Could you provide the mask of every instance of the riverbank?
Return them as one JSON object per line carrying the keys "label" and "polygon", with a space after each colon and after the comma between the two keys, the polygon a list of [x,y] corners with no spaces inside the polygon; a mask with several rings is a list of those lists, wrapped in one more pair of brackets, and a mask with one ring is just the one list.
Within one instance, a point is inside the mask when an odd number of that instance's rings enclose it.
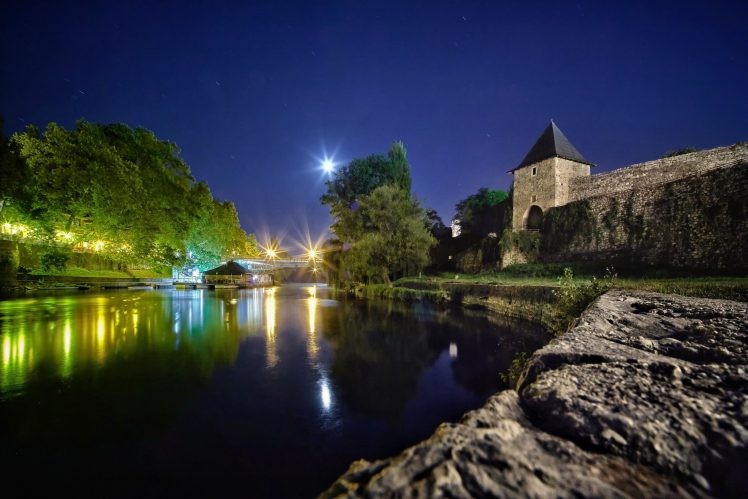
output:
{"label": "riverbank", "polygon": [[489,496],[560,497],[692,496],[697,497],[748,495],[748,426],[745,415],[748,399],[748,303],[686,297],[638,291],[612,290],[596,300],[569,331],[532,355],[517,391],[504,391],[492,397],[483,408],[467,413],[459,423],[441,425],[432,437],[395,457],[375,462],[358,461],[325,492],[322,497],[418,496],[484,497]]}
{"label": "riverbank", "polygon": [[[378,284],[365,286],[356,292],[358,297],[392,299],[408,301],[428,301],[436,304],[479,308],[508,317],[534,322],[544,327],[555,335],[563,333],[584,308],[598,295],[612,287],[634,291],[648,291],[694,297],[748,301],[748,277],[718,277],[620,278],[604,280],[584,276],[566,280],[548,276],[528,275],[499,272],[473,275],[428,276],[419,278],[404,278],[396,281],[392,287]],[[573,296],[577,303],[559,303],[558,295],[564,286]]]}

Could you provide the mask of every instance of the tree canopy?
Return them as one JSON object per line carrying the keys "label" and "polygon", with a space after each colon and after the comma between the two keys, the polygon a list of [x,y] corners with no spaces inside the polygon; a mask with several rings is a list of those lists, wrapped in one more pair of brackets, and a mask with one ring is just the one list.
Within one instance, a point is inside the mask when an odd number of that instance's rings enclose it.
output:
{"label": "tree canopy", "polygon": [[[133,129],[123,124],[95,124],[80,120],[72,131],[50,122],[42,134],[33,126],[13,136],[0,152],[0,175],[11,180],[0,193],[12,208],[9,212],[0,207],[0,217],[31,225],[37,237],[70,245],[94,243],[97,250],[119,259],[159,265],[179,265],[191,260],[201,267],[210,266],[235,253],[257,252],[254,239],[242,230],[233,203],[216,200],[205,183],[195,181],[176,144],[158,139],[153,132],[142,128]],[[8,169],[16,171],[11,178],[7,173]]]}
{"label": "tree canopy", "polygon": [[358,198],[370,194],[376,187],[392,183],[410,194],[411,182],[410,167],[406,157],[406,151],[402,142],[393,142],[387,155],[374,154],[367,157],[353,160],[347,165],[336,172],[335,177],[326,183],[327,192],[321,197],[321,203],[331,205],[344,204],[349,207],[355,203]]}
{"label": "tree canopy", "polygon": [[386,156],[372,155],[362,159],[356,159],[338,171],[333,179],[326,183],[327,191],[321,198],[322,204],[328,204],[334,221],[331,229],[345,248],[339,260],[341,267],[340,275],[344,275],[355,281],[380,281],[388,283],[394,277],[416,271],[427,264],[429,250],[436,242],[428,230],[431,225],[423,208],[410,194],[411,182],[410,168],[406,155],[406,150],[401,142],[394,142]]}
{"label": "tree canopy", "polygon": [[484,235],[489,232],[501,232],[502,217],[498,207],[508,199],[508,194],[502,190],[484,188],[480,188],[476,193],[471,195],[457,203],[455,217],[460,220],[461,229],[463,234]]}
{"label": "tree canopy", "polygon": [[356,217],[360,221],[358,225],[362,230],[352,242],[350,249],[343,254],[342,263],[354,277],[390,283],[390,277],[406,275],[425,266],[428,262],[429,250],[435,243],[435,239],[427,229],[425,213],[416,200],[412,199],[408,193],[394,185],[384,185],[375,189],[370,195],[362,197]]}

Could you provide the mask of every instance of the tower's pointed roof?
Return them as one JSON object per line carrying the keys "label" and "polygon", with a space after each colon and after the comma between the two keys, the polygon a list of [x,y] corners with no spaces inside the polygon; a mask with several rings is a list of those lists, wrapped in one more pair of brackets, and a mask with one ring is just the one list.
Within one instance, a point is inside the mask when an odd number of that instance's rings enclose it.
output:
{"label": "tower's pointed roof", "polygon": [[550,123],[537,140],[520,164],[516,167],[509,171],[512,172],[518,169],[552,157],[557,157],[589,165],[593,165],[591,162],[587,161],[571,143],[551,119]]}

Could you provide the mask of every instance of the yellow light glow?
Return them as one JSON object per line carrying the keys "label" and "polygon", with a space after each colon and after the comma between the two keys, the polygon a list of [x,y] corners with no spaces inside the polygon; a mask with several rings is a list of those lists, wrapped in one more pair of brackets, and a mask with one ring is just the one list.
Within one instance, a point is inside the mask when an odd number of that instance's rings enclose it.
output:
{"label": "yellow light glow", "polygon": [[71,347],[71,341],[72,335],[70,319],[68,317],[65,322],[63,337],[64,352],[65,356],[69,355]]}
{"label": "yellow light glow", "polygon": [[274,288],[271,288],[265,299],[266,342],[266,359],[268,367],[274,367],[278,361],[278,357],[276,347],[276,301],[274,293]]}
{"label": "yellow light glow", "polygon": [[96,348],[97,360],[102,364],[106,356],[105,329],[105,320],[104,311],[103,307],[99,307],[97,314],[96,327]]}
{"label": "yellow light glow", "polygon": [[322,163],[322,168],[324,172],[329,174],[330,173],[334,170],[334,166],[335,166],[332,160],[325,158]]}
{"label": "yellow light glow", "polygon": [[3,365],[4,367],[9,365],[11,357],[11,350],[12,348],[10,336],[6,333],[3,338],[2,357],[3,355]]}
{"label": "yellow light glow", "polygon": [[72,336],[71,317],[66,317],[64,325],[63,340],[63,346],[64,352],[62,366],[62,376],[66,378],[70,376],[72,372],[72,366],[73,364],[71,352]]}
{"label": "yellow light glow", "polygon": [[25,355],[25,334],[21,333],[18,338],[17,347],[17,361],[20,365],[22,363]]}
{"label": "yellow light glow", "polygon": [[308,357],[313,360],[316,359],[319,349],[319,347],[316,336],[316,318],[317,298],[313,296],[307,299],[309,330],[307,341],[307,349]]}
{"label": "yellow light glow", "polygon": [[313,334],[316,332],[316,316],[317,298],[313,297],[307,298],[308,312],[309,328],[309,332]]}

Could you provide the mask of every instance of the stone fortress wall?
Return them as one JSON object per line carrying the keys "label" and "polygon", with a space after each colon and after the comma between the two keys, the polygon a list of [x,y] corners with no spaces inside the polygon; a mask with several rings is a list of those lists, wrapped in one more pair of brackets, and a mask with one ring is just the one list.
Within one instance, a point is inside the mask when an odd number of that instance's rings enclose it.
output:
{"label": "stone fortress wall", "polygon": [[544,214],[541,258],[545,261],[575,261],[626,262],[658,266],[739,271],[748,269],[748,143],[735,145],[660,159],[593,176],[572,178],[569,198],[571,202],[547,210]]}
{"label": "stone fortress wall", "polygon": [[569,179],[569,193],[568,202],[635,189],[644,189],[702,174],[713,170],[735,166],[748,159],[748,143],[742,143],[731,146],[722,147],[665,158],[632,165],[608,172],[587,176],[579,176]]}

